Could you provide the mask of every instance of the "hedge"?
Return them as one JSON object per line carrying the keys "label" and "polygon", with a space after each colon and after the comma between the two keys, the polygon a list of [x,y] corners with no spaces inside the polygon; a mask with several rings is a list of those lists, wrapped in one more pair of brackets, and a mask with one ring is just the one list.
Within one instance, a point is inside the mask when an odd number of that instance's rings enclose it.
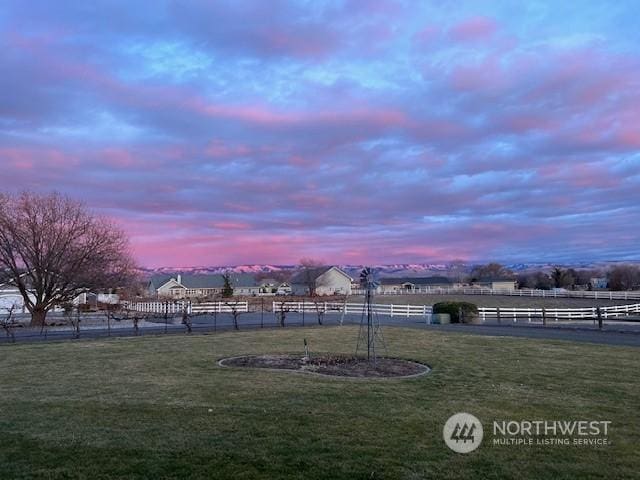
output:
{"label": "hedge", "polygon": [[[440,302],[433,305],[433,313],[446,313],[450,314],[452,324],[453,323],[470,323],[478,317],[478,309],[476,305],[468,302],[455,302],[452,301],[448,302]],[[462,312],[462,319],[458,318]]]}

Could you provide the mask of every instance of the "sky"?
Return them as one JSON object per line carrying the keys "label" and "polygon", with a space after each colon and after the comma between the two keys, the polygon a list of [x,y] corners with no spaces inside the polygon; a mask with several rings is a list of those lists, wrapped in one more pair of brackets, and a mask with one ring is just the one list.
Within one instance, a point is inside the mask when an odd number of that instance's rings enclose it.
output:
{"label": "sky", "polygon": [[2,0],[0,8],[0,190],[59,191],[84,202],[91,210],[114,219],[129,235],[138,262],[146,267],[251,264],[294,264],[304,257],[335,263],[417,263],[452,260],[547,261],[621,260],[639,259],[640,186],[640,2],[632,1],[356,1],[43,1]]}

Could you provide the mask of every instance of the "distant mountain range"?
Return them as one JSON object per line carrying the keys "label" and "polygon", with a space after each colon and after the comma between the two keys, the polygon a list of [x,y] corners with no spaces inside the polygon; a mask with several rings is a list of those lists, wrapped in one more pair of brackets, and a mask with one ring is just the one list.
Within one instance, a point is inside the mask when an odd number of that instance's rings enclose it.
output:
{"label": "distant mountain range", "polygon": [[[367,265],[378,271],[378,275],[393,277],[408,276],[430,276],[434,275],[451,276],[469,273],[474,266],[483,262],[458,263],[420,263]],[[218,274],[226,272],[240,273],[267,274],[271,272],[297,270],[298,265],[268,265],[207,266],[140,268],[141,272],[145,275],[184,273],[193,274]],[[564,268],[587,269],[607,269],[616,264],[625,263],[640,264],[640,261],[606,261],[561,263],[536,262],[522,263],[504,263],[505,267],[515,272],[524,272],[536,270],[548,271],[557,266]],[[338,265],[351,276],[357,276],[364,266],[360,265]]]}

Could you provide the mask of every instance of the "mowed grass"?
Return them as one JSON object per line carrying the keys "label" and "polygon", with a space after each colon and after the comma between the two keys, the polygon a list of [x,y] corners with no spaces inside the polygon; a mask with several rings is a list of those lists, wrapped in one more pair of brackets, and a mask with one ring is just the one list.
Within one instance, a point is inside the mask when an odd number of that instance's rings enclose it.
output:
{"label": "mowed grass", "polygon": [[[427,362],[434,370],[427,376],[402,380],[346,380],[292,373],[219,367],[216,362],[221,357],[251,353],[302,352],[305,337],[313,351],[353,353],[358,329],[351,327],[240,331],[211,335],[146,337],[24,345],[8,345],[0,347],[0,479],[113,478],[302,479],[539,478],[637,478],[640,467],[640,357],[638,349],[511,338],[499,338],[397,328],[384,329],[390,355]],[[500,419],[611,420],[609,447],[525,447],[492,445],[491,421]],[[451,452],[441,439],[445,419],[459,411],[473,413],[484,423],[485,440],[477,451],[464,455]]]}

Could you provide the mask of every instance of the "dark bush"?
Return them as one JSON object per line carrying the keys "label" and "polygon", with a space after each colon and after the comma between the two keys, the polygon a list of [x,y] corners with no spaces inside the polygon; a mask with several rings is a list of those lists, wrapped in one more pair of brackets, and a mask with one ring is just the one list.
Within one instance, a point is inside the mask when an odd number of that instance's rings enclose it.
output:
{"label": "dark bush", "polygon": [[[449,313],[451,318],[451,323],[471,323],[478,318],[478,309],[476,305],[468,302],[440,302],[433,305],[433,313]],[[462,320],[460,317],[460,312],[462,315]]]}

